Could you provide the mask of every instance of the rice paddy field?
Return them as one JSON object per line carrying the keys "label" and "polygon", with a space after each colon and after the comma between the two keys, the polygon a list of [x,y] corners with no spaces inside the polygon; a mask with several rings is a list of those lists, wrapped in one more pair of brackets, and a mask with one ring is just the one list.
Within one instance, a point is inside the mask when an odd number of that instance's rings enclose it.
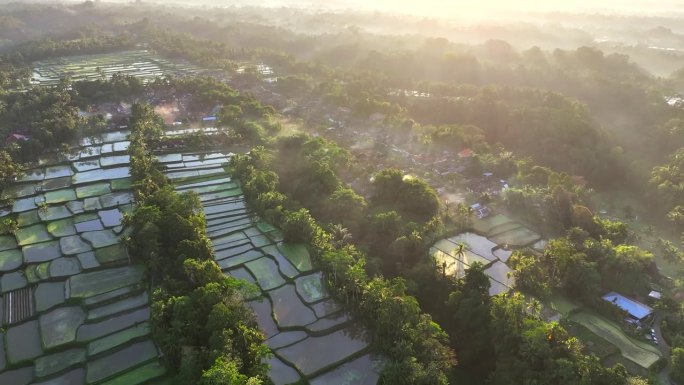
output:
{"label": "rice paddy field", "polygon": [[69,76],[73,81],[90,80],[96,80],[103,76],[110,78],[117,73],[134,76],[147,81],[166,74],[181,76],[198,73],[199,69],[191,64],[183,62],[173,62],[153,54],[146,50],[132,50],[122,52],[101,54],[74,56],[50,59],[33,63],[33,71],[31,83],[35,85],[46,86],[57,85],[64,77]]}
{"label": "rice paddy field", "polygon": [[329,296],[325,277],[313,264],[306,245],[284,243],[280,231],[255,216],[246,205],[239,183],[224,170],[232,154],[212,153],[203,155],[187,154],[167,154],[157,157],[167,168],[166,175],[173,181],[179,193],[193,191],[199,195],[206,215],[208,234],[215,250],[216,261],[226,274],[249,281],[258,287],[258,293],[249,302],[256,315],[260,327],[267,336],[266,343],[275,355],[267,362],[271,365],[270,376],[275,384],[289,384],[304,380],[313,385],[346,384],[376,385],[383,360],[369,353],[369,347],[364,330],[339,302]]}
{"label": "rice paddy field", "polygon": [[149,310],[149,294],[143,281],[144,271],[143,266],[129,265],[126,250],[120,243],[123,232],[121,224],[123,214],[132,209],[133,197],[130,188],[127,148],[125,134],[104,136],[103,141],[92,141],[60,161],[45,159],[42,166],[28,172],[23,178],[2,192],[13,199],[12,205],[3,210],[2,215],[15,215],[19,228],[14,235],[0,235],[0,342],[0,384],[24,385],[31,384],[141,384],[165,375],[158,350],[150,337]]}
{"label": "rice paddy field", "polygon": [[[124,231],[121,225],[123,215],[133,207],[127,150],[127,132],[121,131],[83,140],[80,147],[61,159],[48,158],[41,160],[43,164],[3,191],[14,200],[0,215],[15,215],[19,228],[15,234],[0,236],[0,342],[0,384],[24,385],[33,384],[127,384],[162,383],[165,372],[158,349],[150,337],[149,300],[143,267],[129,264],[127,252],[120,244]],[[383,359],[371,353],[364,329],[328,292],[325,277],[313,264],[306,245],[284,243],[280,231],[262,221],[247,208],[238,181],[233,180],[226,169],[232,154],[216,152],[203,154],[162,154],[157,157],[179,193],[194,191],[201,198],[217,262],[225,273],[253,283],[259,290],[248,302],[275,355],[267,362],[271,365],[270,376],[275,384],[289,384],[304,380],[313,385],[346,384],[376,385]]]}
{"label": "rice paddy field", "polygon": [[[486,267],[485,272],[490,278],[490,295],[495,295],[509,291],[516,284],[511,269],[506,265],[515,248],[529,247],[540,252],[545,247],[546,241],[539,235],[503,214],[496,214],[480,219],[474,219],[473,228],[477,233],[466,232],[437,242],[429,249],[437,265],[443,268],[447,274],[459,277],[463,276],[472,263],[479,262]],[[463,244],[465,247],[462,254],[458,254],[459,244]]]}
{"label": "rice paddy field", "polygon": [[[474,252],[483,257],[480,261],[487,265],[485,272],[489,275],[492,286],[490,294],[508,291],[508,286],[500,284],[511,270],[504,267],[510,253],[509,248],[528,247],[541,253],[548,243],[536,233],[502,214],[497,214],[481,219],[475,219],[474,229],[485,236],[467,233],[445,240],[440,241],[434,245],[432,253],[438,263],[455,259],[454,248],[456,243],[464,242],[469,252]],[[629,337],[617,324],[583,308],[561,296],[553,296],[546,304],[549,309],[560,314],[571,322],[571,332],[588,345],[589,350],[599,355],[605,365],[612,365],[619,362],[639,373],[646,371],[656,363],[661,357],[659,350],[649,343]],[[463,271],[453,268],[447,272],[461,277],[466,267],[467,252],[462,262],[458,262],[454,266],[464,266]],[[492,264],[486,264],[485,260]]]}
{"label": "rice paddy field", "polygon": [[479,233],[485,235],[494,242],[500,245],[506,245],[515,248],[533,246],[542,240],[540,235],[532,231],[521,224],[502,214],[497,214],[481,219],[475,219],[473,225],[475,230]]}
{"label": "rice paddy field", "polygon": [[[505,264],[511,254],[511,250],[506,250],[486,237],[473,233],[467,232],[436,242],[429,251],[438,267],[442,267],[446,273],[460,278],[464,276],[466,271],[473,263],[478,262],[486,267],[485,272],[490,278],[490,287],[489,294],[493,296],[507,292],[516,285],[511,269]],[[458,253],[460,243],[464,245],[463,253]]]}

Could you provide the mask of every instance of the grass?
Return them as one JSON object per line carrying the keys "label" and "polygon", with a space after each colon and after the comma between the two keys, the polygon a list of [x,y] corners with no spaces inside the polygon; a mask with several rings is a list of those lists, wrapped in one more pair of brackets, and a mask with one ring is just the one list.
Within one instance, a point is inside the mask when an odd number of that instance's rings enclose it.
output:
{"label": "grass", "polygon": [[660,352],[653,346],[649,344],[630,337],[624,333],[618,325],[592,312],[584,310],[570,315],[570,320],[580,324],[585,327],[593,333],[619,348],[623,357],[644,368],[648,369],[660,359]]}
{"label": "grass", "polygon": [[473,224],[474,230],[482,234],[488,233],[492,228],[506,224],[514,222],[513,220],[506,216],[502,214],[495,214],[497,215],[490,216],[486,218],[481,219],[473,218]]}
{"label": "grass", "polygon": [[549,304],[552,309],[560,313],[564,316],[568,316],[572,311],[578,309],[580,306],[572,302],[565,297],[561,295],[553,295],[549,300]]}
{"label": "grass", "polygon": [[540,235],[524,227],[521,227],[516,229],[505,232],[492,237],[491,236],[491,240],[500,245],[504,245],[505,244],[513,246],[525,246],[530,244],[540,239]]}
{"label": "grass", "polygon": [[585,346],[588,351],[603,360],[605,358],[616,354],[620,355],[620,350],[614,345],[609,342],[605,339],[595,334],[587,328],[580,324],[573,322],[569,322],[566,329],[574,336],[578,338]]}
{"label": "grass", "polygon": [[489,236],[495,236],[506,232],[520,229],[522,227],[519,223],[515,222],[510,222],[504,224],[495,226],[491,228],[487,234]]}
{"label": "grass", "polygon": [[623,365],[627,371],[629,373],[637,375],[646,376],[648,375],[648,371],[643,367],[624,357],[620,354],[614,354],[603,359],[601,362],[604,366],[609,367],[613,367],[619,364]]}

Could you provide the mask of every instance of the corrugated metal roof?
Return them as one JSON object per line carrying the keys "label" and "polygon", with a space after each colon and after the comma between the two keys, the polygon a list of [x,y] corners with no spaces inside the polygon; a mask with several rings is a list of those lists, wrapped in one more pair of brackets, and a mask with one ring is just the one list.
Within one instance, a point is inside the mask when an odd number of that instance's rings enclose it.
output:
{"label": "corrugated metal roof", "polygon": [[603,296],[602,298],[607,301],[613,303],[613,304],[629,313],[631,316],[639,320],[644,318],[653,312],[652,308],[646,305],[626,297],[622,295],[615,292],[611,292]]}
{"label": "corrugated metal roof", "polygon": [[32,287],[26,287],[21,289],[15,290],[4,294],[2,303],[0,303],[0,314],[3,313],[2,319],[4,324],[8,325],[20,322],[33,316],[35,311],[33,304],[32,291]]}

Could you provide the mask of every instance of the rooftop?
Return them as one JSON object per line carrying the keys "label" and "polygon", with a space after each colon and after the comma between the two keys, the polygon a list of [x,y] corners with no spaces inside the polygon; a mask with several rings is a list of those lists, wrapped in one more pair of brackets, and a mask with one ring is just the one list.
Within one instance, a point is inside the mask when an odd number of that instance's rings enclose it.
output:
{"label": "rooftop", "polygon": [[607,301],[612,303],[618,307],[626,311],[633,317],[640,320],[651,314],[654,310],[652,308],[646,305],[626,297],[620,294],[612,292],[603,296],[602,298]]}
{"label": "rooftop", "polygon": [[473,156],[474,154],[473,150],[469,148],[466,148],[458,153],[458,156],[461,158],[469,158]]}

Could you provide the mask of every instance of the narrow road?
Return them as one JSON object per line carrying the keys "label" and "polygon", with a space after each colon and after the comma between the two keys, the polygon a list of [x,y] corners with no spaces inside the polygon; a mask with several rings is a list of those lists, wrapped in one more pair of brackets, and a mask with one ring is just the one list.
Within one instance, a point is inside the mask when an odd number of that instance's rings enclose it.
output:
{"label": "narrow road", "polygon": [[657,375],[658,381],[661,385],[669,385],[673,384],[670,379],[669,374],[671,369],[670,350],[669,346],[663,337],[660,326],[664,315],[662,311],[656,311],[654,318],[653,328],[655,331],[658,342],[657,346],[660,351],[662,355],[667,361],[667,365],[660,370]]}

